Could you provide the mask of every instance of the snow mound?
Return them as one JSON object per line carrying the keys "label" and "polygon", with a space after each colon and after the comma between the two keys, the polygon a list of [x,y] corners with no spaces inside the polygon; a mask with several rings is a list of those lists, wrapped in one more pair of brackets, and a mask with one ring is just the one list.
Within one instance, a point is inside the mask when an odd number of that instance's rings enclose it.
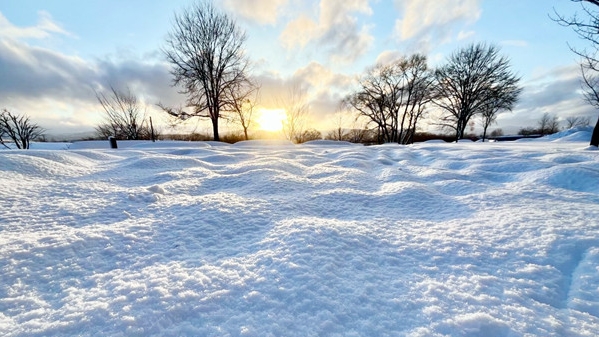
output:
{"label": "snow mound", "polygon": [[560,132],[561,135],[556,135],[556,139],[553,141],[563,141],[586,142],[590,142],[593,130],[593,127],[578,127]]}
{"label": "snow mound", "polygon": [[599,194],[599,184],[593,184],[588,182],[599,182],[599,170],[583,167],[565,166],[567,167],[556,167],[549,170],[541,180],[553,187],[580,192],[585,192]]}
{"label": "snow mound", "polygon": [[560,142],[564,141],[571,142],[590,142],[591,136],[593,131],[593,127],[589,126],[583,127],[577,127],[566,130],[550,135],[545,136],[538,139],[540,140]]}

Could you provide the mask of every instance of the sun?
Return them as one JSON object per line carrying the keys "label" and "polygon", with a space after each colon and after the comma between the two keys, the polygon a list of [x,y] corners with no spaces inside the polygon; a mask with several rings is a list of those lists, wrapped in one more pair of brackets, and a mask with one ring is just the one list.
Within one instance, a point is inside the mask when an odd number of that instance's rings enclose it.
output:
{"label": "sun", "polygon": [[279,131],[282,129],[284,119],[286,118],[285,110],[281,109],[260,109],[257,118],[257,122],[259,129],[266,131],[272,132]]}

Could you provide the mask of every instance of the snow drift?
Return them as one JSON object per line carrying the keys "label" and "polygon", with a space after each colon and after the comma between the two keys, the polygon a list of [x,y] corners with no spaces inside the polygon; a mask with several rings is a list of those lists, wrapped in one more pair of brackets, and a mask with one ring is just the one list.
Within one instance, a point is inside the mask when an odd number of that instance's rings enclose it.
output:
{"label": "snow drift", "polygon": [[597,336],[599,325],[599,151],[589,151],[577,136],[569,141],[550,140],[529,142],[392,145],[367,147],[320,142],[299,146],[279,143],[247,142],[234,145],[171,142],[133,144],[117,150],[95,149],[90,145],[60,145],[70,150],[0,151],[0,334],[8,336],[87,335],[139,336],[164,335],[211,336],[448,336]]}

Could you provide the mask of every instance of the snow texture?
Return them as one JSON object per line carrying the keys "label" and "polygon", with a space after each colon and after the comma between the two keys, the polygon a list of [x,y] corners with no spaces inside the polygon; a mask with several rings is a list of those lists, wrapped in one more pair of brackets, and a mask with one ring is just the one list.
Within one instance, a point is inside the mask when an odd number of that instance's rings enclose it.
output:
{"label": "snow texture", "polygon": [[277,142],[245,142],[236,144],[168,142],[146,143],[119,143],[119,150],[107,149],[109,142],[61,144],[43,149],[0,151],[0,336],[548,336],[599,336],[599,151],[591,151],[585,138],[575,133],[532,142],[393,145],[365,147],[346,143],[314,142],[300,146]]}

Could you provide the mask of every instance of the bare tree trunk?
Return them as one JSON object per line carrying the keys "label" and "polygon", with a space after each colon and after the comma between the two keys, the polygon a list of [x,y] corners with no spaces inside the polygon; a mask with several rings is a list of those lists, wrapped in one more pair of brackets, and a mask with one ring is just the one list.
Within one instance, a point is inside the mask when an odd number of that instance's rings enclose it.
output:
{"label": "bare tree trunk", "polygon": [[594,128],[591,139],[590,145],[594,146],[599,147],[599,117]]}
{"label": "bare tree trunk", "polygon": [[151,115],[149,118],[150,124],[151,138],[152,142],[155,142],[155,137],[153,125]]}
{"label": "bare tree trunk", "polygon": [[214,141],[220,141],[220,138],[218,128],[218,123],[219,119],[218,118],[214,118],[213,120],[212,118],[212,125],[213,129]]}

